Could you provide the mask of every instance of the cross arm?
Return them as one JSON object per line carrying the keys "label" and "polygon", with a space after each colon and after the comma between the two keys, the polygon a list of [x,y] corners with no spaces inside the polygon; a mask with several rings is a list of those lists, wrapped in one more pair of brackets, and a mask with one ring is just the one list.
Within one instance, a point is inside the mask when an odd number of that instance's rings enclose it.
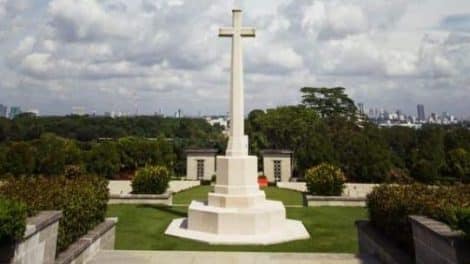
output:
{"label": "cross arm", "polygon": [[[233,36],[235,33],[235,29],[231,27],[226,27],[224,28],[220,28],[219,31],[219,37],[233,37]],[[242,27],[239,32],[242,37],[255,37],[256,35],[256,31],[254,28]]]}
{"label": "cross arm", "polygon": [[253,28],[244,27],[242,28],[241,29],[240,35],[243,37],[255,37],[256,35],[256,30]]}
{"label": "cross arm", "polygon": [[233,28],[225,27],[227,28],[220,28],[219,31],[219,37],[232,37],[234,35],[234,31]]}

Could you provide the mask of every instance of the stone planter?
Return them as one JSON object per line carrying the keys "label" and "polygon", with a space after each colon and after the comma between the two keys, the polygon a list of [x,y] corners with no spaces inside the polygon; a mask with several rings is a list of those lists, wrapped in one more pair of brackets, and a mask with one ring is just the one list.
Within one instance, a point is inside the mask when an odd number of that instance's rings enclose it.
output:
{"label": "stone planter", "polygon": [[109,250],[114,249],[115,239],[115,227],[118,221],[118,218],[107,218],[105,221],[98,225],[71,245],[64,251],[59,254],[55,260],[55,264],[67,264],[71,263],[76,264],[80,264],[85,263],[90,260],[101,250]]}
{"label": "stone planter", "polygon": [[0,263],[15,263],[32,264],[41,263],[50,264],[54,263],[56,250],[59,221],[62,216],[61,211],[42,211],[35,216],[27,218],[25,234],[22,240],[15,243],[15,244],[6,246],[0,250]]}
{"label": "stone planter", "polygon": [[371,225],[368,221],[364,220],[356,221],[356,224],[358,234],[359,252],[361,256],[372,256],[379,260],[380,263],[391,264],[404,264],[413,263],[413,259],[402,250],[397,247],[397,246],[378,230]]}
{"label": "stone planter", "polygon": [[172,204],[173,192],[167,192],[167,193],[155,195],[153,194],[128,194],[114,195],[110,195],[110,200],[109,198],[108,204],[143,204],[162,205],[166,205],[171,206]]}
{"label": "stone planter", "polygon": [[366,203],[366,197],[357,197],[335,196],[315,196],[304,194],[304,206],[308,207],[329,206],[342,206],[361,207],[365,207]]}
{"label": "stone planter", "polygon": [[466,264],[470,263],[470,241],[464,239],[463,233],[459,231],[455,231],[445,224],[441,222],[422,216],[409,216],[412,226],[413,237],[415,250],[415,261],[419,264],[447,263]]}

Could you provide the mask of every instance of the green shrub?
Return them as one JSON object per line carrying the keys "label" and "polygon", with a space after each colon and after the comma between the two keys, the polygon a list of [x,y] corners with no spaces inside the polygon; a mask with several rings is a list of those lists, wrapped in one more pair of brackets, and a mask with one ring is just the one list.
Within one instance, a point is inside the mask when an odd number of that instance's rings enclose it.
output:
{"label": "green shrub", "polygon": [[138,170],[135,176],[132,181],[132,192],[136,194],[161,194],[165,192],[169,186],[169,182],[171,177],[169,171],[166,167],[162,166],[148,166]]}
{"label": "green shrub", "polygon": [[63,176],[50,178],[40,177],[27,177],[9,178],[0,188],[0,194],[15,200],[22,202],[27,205],[28,215],[31,216],[42,210],[62,210],[63,216],[60,221],[57,250],[61,251],[98,224],[104,220],[107,207],[108,196],[107,181],[101,177],[83,175],[74,179],[69,179]]}
{"label": "green shrub", "polygon": [[24,204],[1,197],[0,198],[0,246],[11,243],[22,238],[24,234],[26,226],[26,222],[27,212],[26,207]]}
{"label": "green shrub", "polygon": [[311,194],[318,195],[337,196],[341,195],[344,188],[344,184],[346,179],[342,171],[338,168],[329,164],[323,163],[308,170],[307,170],[305,178],[307,185],[308,192]]}
{"label": "green shrub", "polygon": [[412,256],[414,251],[411,226],[408,217],[410,215],[423,215],[446,223],[452,225],[452,212],[451,208],[462,208],[470,206],[470,185],[440,186],[429,186],[421,184],[414,184],[412,185],[383,185],[376,188],[367,196],[367,206],[371,223],[394,241]]}
{"label": "green shrub", "polygon": [[457,228],[463,231],[466,235],[466,237],[470,239],[470,208],[462,208],[464,209],[459,209],[456,214],[456,224]]}

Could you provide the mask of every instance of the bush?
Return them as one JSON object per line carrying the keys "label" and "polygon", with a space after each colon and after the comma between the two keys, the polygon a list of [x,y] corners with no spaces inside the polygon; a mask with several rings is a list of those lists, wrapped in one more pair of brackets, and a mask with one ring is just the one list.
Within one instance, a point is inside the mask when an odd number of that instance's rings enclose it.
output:
{"label": "bush", "polygon": [[59,235],[57,249],[59,252],[65,249],[72,243],[104,220],[107,207],[108,196],[107,181],[101,177],[83,175],[75,179],[68,179],[62,176],[50,178],[40,177],[27,177],[9,178],[0,188],[0,194],[10,198],[10,199],[22,202],[26,204],[29,216],[35,215],[38,211],[49,210],[61,210],[63,215],[59,225]]}
{"label": "bush", "polygon": [[323,163],[306,171],[305,179],[307,184],[308,193],[316,195],[337,196],[341,195],[344,188],[344,184],[346,179],[342,171],[338,168],[329,164]]}
{"label": "bush", "polygon": [[136,194],[161,194],[165,192],[169,186],[169,182],[171,177],[169,171],[166,167],[162,166],[148,166],[138,170],[135,176],[132,181],[132,192]]}
{"label": "bush", "polygon": [[470,208],[465,208],[463,209],[459,209],[456,213],[456,227],[461,230],[465,233],[467,238],[470,239]]}
{"label": "bush", "polygon": [[446,223],[452,226],[452,208],[464,208],[470,206],[470,185],[440,186],[429,186],[421,184],[415,184],[413,185],[383,185],[376,188],[367,196],[367,206],[371,223],[394,241],[411,255],[413,255],[414,251],[411,226],[408,217],[410,215],[423,215]]}
{"label": "bush", "polygon": [[22,238],[24,234],[26,227],[26,222],[27,212],[26,207],[24,204],[6,199],[0,196],[0,246],[3,245],[9,244]]}

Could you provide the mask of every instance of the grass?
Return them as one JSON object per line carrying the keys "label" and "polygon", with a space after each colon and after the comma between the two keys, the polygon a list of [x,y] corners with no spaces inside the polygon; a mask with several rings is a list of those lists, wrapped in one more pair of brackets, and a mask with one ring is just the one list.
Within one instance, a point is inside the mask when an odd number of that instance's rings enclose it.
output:
{"label": "grass", "polygon": [[[302,205],[302,194],[299,192],[285,189],[281,189],[276,187],[267,187],[262,189],[265,191],[267,199],[276,200],[282,201],[286,206],[298,206]],[[198,200],[202,201],[207,200],[207,193],[213,190],[213,186],[198,186],[182,192],[178,193],[174,196],[173,203],[177,205],[189,205],[192,200]]]}
{"label": "grass", "polygon": [[[117,216],[119,219],[116,236],[116,249],[139,250],[186,250],[209,251],[257,251],[280,252],[324,252],[357,253],[357,237],[354,225],[355,220],[366,218],[366,209],[357,207],[319,207],[313,208],[287,207],[288,218],[301,220],[309,231],[311,238],[307,240],[297,241],[267,246],[228,246],[210,245],[194,241],[172,237],[163,234],[172,219],[187,217],[187,207],[183,206],[168,207],[164,206],[140,205],[108,205],[108,216]],[[269,187],[264,189],[268,198],[280,200],[286,205],[300,205],[302,201],[301,193]],[[174,202],[178,204],[189,204],[191,200],[196,199],[205,200],[207,193],[211,190],[211,186],[201,186],[178,194],[174,198]]]}

